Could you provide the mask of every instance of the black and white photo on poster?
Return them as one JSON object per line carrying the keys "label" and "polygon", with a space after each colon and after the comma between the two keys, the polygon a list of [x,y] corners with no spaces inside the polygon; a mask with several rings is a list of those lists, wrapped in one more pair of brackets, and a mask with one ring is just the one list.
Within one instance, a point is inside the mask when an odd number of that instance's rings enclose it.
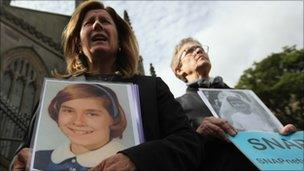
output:
{"label": "black and white photo on poster", "polygon": [[258,131],[277,132],[283,127],[280,122],[265,105],[256,95],[253,91],[249,90],[225,89],[199,89],[198,93],[213,115],[227,120],[235,128],[241,131]]}
{"label": "black and white photo on poster", "polygon": [[58,170],[69,167],[78,170],[87,170],[97,165],[104,159],[122,150],[139,144],[143,142],[143,136],[140,117],[140,110],[138,98],[138,91],[135,85],[129,83],[125,84],[96,82],[74,81],[62,81],[50,79],[46,79],[44,85],[38,117],[36,121],[36,126],[33,144],[33,152],[31,164],[31,170]]}

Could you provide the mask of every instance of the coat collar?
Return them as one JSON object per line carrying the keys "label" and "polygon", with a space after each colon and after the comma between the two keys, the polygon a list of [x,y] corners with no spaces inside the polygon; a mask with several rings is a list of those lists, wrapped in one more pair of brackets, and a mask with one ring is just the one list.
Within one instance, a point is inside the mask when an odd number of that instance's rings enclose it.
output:
{"label": "coat collar", "polygon": [[196,82],[188,83],[187,86],[187,92],[194,92],[198,91],[199,88],[228,88],[228,87],[223,81],[222,77],[218,76],[216,77],[206,78],[202,78],[195,81]]}

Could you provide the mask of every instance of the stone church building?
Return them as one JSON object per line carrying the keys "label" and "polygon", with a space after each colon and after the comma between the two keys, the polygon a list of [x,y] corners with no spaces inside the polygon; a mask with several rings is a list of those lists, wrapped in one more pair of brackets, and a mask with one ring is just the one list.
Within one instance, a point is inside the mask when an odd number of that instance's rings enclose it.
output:
{"label": "stone church building", "polygon": [[[26,132],[34,106],[39,101],[41,89],[44,77],[52,77],[50,72],[55,69],[60,72],[64,71],[65,67],[65,62],[61,45],[61,33],[71,17],[70,16],[10,6],[10,0],[0,0],[0,6],[1,41],[0,54],[0,78],[1,82],[0,103],[0,170],[8,170],[9,163]],[[142,60],[140,56],[139,72],[144,75]],[[124,13],[124,18],[130,25],[130,21],[126,10]],[[76,0],[75,5],[77,6],[81,0]]]}

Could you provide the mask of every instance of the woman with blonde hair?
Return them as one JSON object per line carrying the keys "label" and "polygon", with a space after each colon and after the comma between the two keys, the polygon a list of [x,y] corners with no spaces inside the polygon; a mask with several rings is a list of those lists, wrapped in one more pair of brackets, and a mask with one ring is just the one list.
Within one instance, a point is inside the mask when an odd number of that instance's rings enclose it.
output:
{"label": "woman with blonde hair", "polygon": [[[57,76],[69,77],[75,80],[86,80],[120,82],[131,83],[138,85],[141,110],[141,115],[144,135],[146,142],[134,147],[129,148],[121,151],[100,162],[93,170],[182,170],[196,170],[200,161],[201,153],[201,146],[199,142],[199,138],[189,125],[181,107],[174,98],[168,87],[160,78],[156,77],[142,76],[137,74],[137,69],[139,53],[137,42],[133,32],[128,24],[110,7],[106,7],[101,3],[97,1],[86,1],[77,7],[65,29],[63,35],[63,47],[67,65],[67,73],[62,75],[57,74]],[[23,169],[28,158],[29,152],[29,148],[23,148],[17,155],[13,163],[13,170]],[[28,140],[23,147],[29,147],[29,141]]]}

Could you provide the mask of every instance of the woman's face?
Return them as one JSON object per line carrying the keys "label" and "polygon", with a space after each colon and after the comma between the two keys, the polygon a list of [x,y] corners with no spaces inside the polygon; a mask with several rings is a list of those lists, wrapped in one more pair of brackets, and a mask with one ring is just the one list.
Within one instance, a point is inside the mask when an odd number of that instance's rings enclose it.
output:
{"label": "woman's face", "polygon": [[91,10],[91,11],[87,12],[82,23],[80,34],[80,45],[84,54],[88,57],[90,62],[92,62],[94,57],[103,56],[110,56],[115,57],[118,49],[118,35],[117,31],[116,26],[112,18],[106,10],[101,9]]}
{"label": "woman's face", "polygon": [[110,139],[110,126],[114,123],[112,118],[106,109],[104,105],[105,102],[103,98],[97,97],[92,97],[90,98],[84,98],[76,99],[64,102],[61,106],[58,117],[58,125],[61,130],[70,140],[72,145],[75,144],[83,146],[90,150],[96,149],[102,146],[107,143]]}

